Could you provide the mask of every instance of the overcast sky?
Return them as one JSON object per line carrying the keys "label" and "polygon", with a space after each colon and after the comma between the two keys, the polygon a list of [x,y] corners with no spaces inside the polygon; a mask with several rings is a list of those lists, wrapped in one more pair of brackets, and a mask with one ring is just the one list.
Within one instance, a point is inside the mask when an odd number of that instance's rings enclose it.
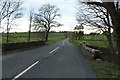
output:
{"label": "overcast sky", "polygon": [[58,20],[59,22],[63,24],[63,26],[57,28],[53,28],[50,30],[63,31],[68,31],[73,30],[75,26],[77,23],[75,19],[77,18],[75,18],[76,10],[76,5],[77,7],[76,3],[77,4],[75,0],[71,1],[73,0],[67,0],[69,1],[65,0],[59,0],[61,1],[55,0],[24,0],[23,7],[26,9],[23,11],[24,15],[17,23],[19,25],[16,27],[12,27],[14,28],[10,30],[13,32],[17,31],[16,32],[22,31],[23,32],[28,31],[29,25],[29,12],[31,8],[34,9],[35,12],[37,12],[40,7],[44,4],[49,3],[53,5],[55,5],[59,8],[60,8],[59,14],[60,13],[61,15],[61,19]]}
{"label": "overcast sky", "polygon": [[[23,0],[24,2],[22,6],[25,10],[23,10],[23,12],[24,16],[20,19],[17,21],[16,20],[17,27],[16,24],[13,28],[12,26],[11,32],[25,32],[29,30],[29,13],[31,8],[34,9],[35,12],[37,12],[40,7],[44,4],[49,3],[53,5],[55,5],[61,10],[59,11],[62,16],[61,15],[61,19],[57,20],[62,24],[63,24],[63,26],[55,28],[50,29],[52,30],[59,31],[70,31],[74,30],[74,28],[77,24],[76,19],[76,15],[77,9],[76,9],[78,6],[77,0]],[[89,31],[91,30],[87,31],[89,30],[85,29],[85,33],[89,33],[90,32],[94,30]]]}

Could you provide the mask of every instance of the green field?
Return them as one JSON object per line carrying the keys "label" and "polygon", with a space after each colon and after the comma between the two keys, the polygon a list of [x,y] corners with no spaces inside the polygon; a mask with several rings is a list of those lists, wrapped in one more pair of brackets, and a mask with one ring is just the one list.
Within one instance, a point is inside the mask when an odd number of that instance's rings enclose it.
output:
{"label": "green field", "polygon": [[61,40],[66,38],[66,33],[53,33],[49,34],[49,35],[47,44],[51,44]]}
{"label": "green field", "polygon": [[85,42],[86,45],[93,46],[104,47],[108,47],[108,42],[106,41],[90,41],[80,40],[76,40],[76,42],[80,44],[81,43]]}
{"label": "green field", "polygon": [[95,40],[107,40],[106,36],[102,34],[100,35],[86,35],[82,36],[85,38],[83,39]]}
{"label": "green field", "polygon": [[[9,43],[13,43],[22,42],[28,42],[28,33],[26,32],[21,32],[19,33],[9,33],[9,37],[8,40],[9,38]],[[49,33],[48,42],[51,43],[49,42],[54,42],[65,38],[66,37],[65,34],[67,33]],[[33,32],[32,34],[31,32],[31,37],[30,41],[44,41],[45,39],[45,33],[38,33],[40,32],[37,33]],[[7,43],[7,39],[6,41],[7,37],[6,39],[6,34],[2,34],[2,43]]]}
{"label": "green field", "polygon": [[81,43],[85,42],[86,45],[94,46],[103,47],[108,47],[108,43],[107,39],[105,35],[84,35],[83,38],[79,39],[81,40],[76,40],[76,42],[80,44]]}

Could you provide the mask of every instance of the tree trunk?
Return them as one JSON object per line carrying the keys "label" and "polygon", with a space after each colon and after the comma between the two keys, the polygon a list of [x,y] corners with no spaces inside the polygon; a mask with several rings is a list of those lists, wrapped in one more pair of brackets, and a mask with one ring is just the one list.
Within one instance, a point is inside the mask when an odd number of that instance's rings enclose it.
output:
{"label": "tree trunk", "polygon": [[114,61],[114,56],[113,55],[115,54],[113,44],[112,40],[112,36],[111,33],[110,33],[106,34],[106,36],[108,41],[110,53],[107,54],[109,61],[112,62]]}
{"label": "tree trunk", "polygon": [[7,22],[7,37],[6,35],[7,39],[7,44],[9,41],[9,17],[8,15]]}
{"label": "tree trunk", "polygon": [[119,56],[117,57],[117,62],[120,66],[120,60],[118,60],[119,57],[120,59],[120,12],[115,9],[114,2],[112,3],[108,3],[106,4],[106,8],[110,14],[112,21],[113,27],[115,34],[116,50],[115,54],[116,53],[115,55]]}
{"label": "tree trunk", "polygon": [[28,41],[30,41],[31,35],[31,24],[30,22],[29,32],[28,37]]}
{"label": "tree trunk", "polygon": [[32,10],[31,9],[30,15],[30,19],[29,28],[28,41],[30,41],[31,35],[31,29],[33,16]]}
{"label": "tree trunk", "polygon": [[46,41],[48,41],[49,32],[50,30],[50,26],[46,32],[45,42]]}
{"label": "tree trunk", "polygon": [[7,29],[7,37],[6,35],[7,39],[7,44],[9,41],[9,33]]}
{"label": "tree trunk", "polygon": [[28,42],[30,42],[31,35],[31,31],[29,30],[28,38]]}
{"label": "tree trunk", "polygon": [[108,42],[109,46],[110,53],[108,53],[109,60],[113,62],[114,62],[114,56],[112,56],[116,53],[115,52],[112,39],[111,28],[110,23],[109,14],[107,10],[107,21],[108,25],[107,23],[108,27],[108,34],[106,35],[107,37]]}
{"label": "tree trunk", "polygon": [[[120,24],[115,24],[115,35],[116,47],[116,53],[118,56],[117,61],[119,62],[117,62],[120,66],[120,60],[118,60],[120,57]],[[119,23],[120,23],[120,22],[119,21]]]}

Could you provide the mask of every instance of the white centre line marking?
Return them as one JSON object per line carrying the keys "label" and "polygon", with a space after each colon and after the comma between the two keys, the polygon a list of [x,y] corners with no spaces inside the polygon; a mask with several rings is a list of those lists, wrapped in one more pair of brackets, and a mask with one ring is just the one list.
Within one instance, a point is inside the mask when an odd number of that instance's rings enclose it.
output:
{"label": "white centre line marking", "polygon": [[23,71],[12,79],[13,80],[15,80],[21,76],[29,70],[34,66],[40,62],[38,61],[36,61],[36,62]]}
{"label": "white centre line marking", "polygon": [[65,42],[64,40],[62,46],[64,46],[64,42]]}
{"label": "white centre line marking", "polygon": [[64,43],[61,45],[64,46]]}
{"label": "white centre line marking", "polygon": [[52,53],[60,47],[58,47],[56,48],[49,53],[51,54]]}

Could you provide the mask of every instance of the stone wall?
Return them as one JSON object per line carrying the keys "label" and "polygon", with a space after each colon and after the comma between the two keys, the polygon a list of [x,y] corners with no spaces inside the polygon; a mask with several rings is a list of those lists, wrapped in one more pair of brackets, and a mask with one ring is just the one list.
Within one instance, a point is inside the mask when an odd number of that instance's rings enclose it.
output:
{"label": "stone wall", "polygon": [[40,46],[45,44],[45,41],[34,41],[30,42],[26,42],[14,43],[3,43],[2,46],[2,50],[3,54],[5,52],[16,50],[28,48],[35,46]]}

